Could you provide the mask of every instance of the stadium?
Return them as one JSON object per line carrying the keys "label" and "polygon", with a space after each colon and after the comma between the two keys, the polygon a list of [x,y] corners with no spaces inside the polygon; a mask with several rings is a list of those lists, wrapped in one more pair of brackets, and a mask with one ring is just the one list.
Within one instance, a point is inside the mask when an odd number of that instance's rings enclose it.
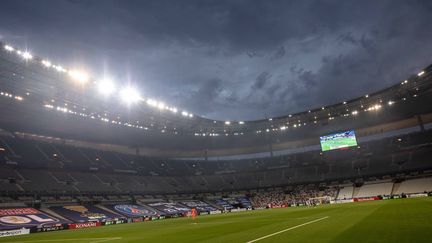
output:
{"label": "stadium", "polygon": [[144,96],[132,85],[118,87],[112,81],[94,78],[84,71],[52,62],[42,54],[37,54],[11,42],[2,41],[0,53],[0,242],[224,242],[429,242],[432,237],[432,65],[418,68],[417,73],[406,73],[404,80],[394,80],[393,85],[358,97],[285,115],[252,120],[216,120],[195,114],[187,109]]}

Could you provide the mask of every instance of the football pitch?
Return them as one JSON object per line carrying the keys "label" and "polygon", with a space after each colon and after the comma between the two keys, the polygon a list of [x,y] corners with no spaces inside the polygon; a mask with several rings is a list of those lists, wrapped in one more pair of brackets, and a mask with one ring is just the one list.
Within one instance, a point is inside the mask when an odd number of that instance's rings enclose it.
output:
{"label": "football pitch", "polygon": [[355,242],[432,242],[432,198],[417,198],[415,199],[400,199],[332,205],[325,205],[312,208],[304,207],[252,211],[226,214],[201,216],[194,220],[187,218],[168,219],[157,221],[136,223],[75,230],[68,230],[44,233],[39,233],[10,238],[1,238],[0,242],[66,242],[90,243],[145,242],[255,242],[338,242],[344,243]]}

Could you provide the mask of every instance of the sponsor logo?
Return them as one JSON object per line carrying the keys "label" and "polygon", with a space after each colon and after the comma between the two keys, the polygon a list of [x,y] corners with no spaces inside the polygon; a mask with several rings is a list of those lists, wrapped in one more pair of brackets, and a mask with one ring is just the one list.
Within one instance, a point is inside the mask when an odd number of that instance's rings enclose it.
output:
{"label": "sponsor logo", "polygon": [[231,212],[240,212],[245,211],[248,209],[242,208],[237,208],[235,209],[231,209]]}
{"label": "sponsor logo", "polygon": [[156,203],[148,204],[152,207],[154,207],[159,210],[169,214],[175,214],[189,212],[190,210],[190,209],[186,207],[181,207],[183,206],[173,203],[166,203],[160,202],[162,203]]}
{"label": "sponsor logo", "polygon": [[116,220],[112,221],[107,221],[102,224],[103,225],[107,226],[108,225],[120,224],[127,223],[127,221],[119,220]]}
{"label": "sponsor logo", "polygon": [[0,231],[0,237],[5,237],[21,235],[28,234],[30,233],[30,230],[28,229],[23,228],[21,229],[12,230]]}
{"label": "sponsor logo", "polygon": [[107,221],[105,222],[104,223],[105,226],[116,224],[115,223],[114,221]]}
{"label": "sponsor logo", "polygon": [[51,225],[59,222],[59,220],[49,216],[35,209],[31,208],[13,208],[9,209],[0,209],[0,228],[5,229],[11,229],[15,228],[15,229],[23,227],[31,227],[38,226]]}
{"label": "sponsor logo", "polygon": [[113,208],[117,211],[124,214],[131,216],[141,217],[142,216],[149,216],[156,215],[156,212],[140,206],[136,205],[117,205]]}
{"label": "sponsor logo", "polygon": [[380,198],[376,197],[369,197],[365,198],[354,198],[354,202],[359,202],[368,201],[381,200]]}
{"label": "sponsor logo", "polygon": [[70,206],[64,206],[64,208],[75,212],[79,213],[81,218],[96,219],[103,219],[107,218],[105,214],[99,213],[94,213],[89,211],[85,206],[79,205],[72,205]]}
{"label": "sponsor logo", "polygon": [[102,225],[102,223],[100,222],[88,222],[86,223],[81,223],[73,224],[69,224],[69,229],[79,229],[84,228],[97,227]]}
{"label": "sponsor logo", "polygon": [[31,219],[27,218],[28,217],[18,216],[4,216],[0,218],[0,221],[4,223],[11,224],[27,224],[31,222]]}
{"label": "sponsor logo", "polygon": [[45,227],[34,229],[31,230],[32,234],[34,232],[47,232],[52,231],[63,230],[66,228],[62,225],[54,225],[56,226]]}

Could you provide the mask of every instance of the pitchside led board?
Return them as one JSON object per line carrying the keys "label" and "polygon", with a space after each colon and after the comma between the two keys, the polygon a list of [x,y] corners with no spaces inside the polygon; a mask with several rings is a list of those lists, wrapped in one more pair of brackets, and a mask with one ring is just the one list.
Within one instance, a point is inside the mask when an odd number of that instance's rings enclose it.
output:
{"label": "pitchside led board", "polygon": [[354,130],[349,130],[351,131],[342,132],[324,136],[320,137],[320,141],[322,149],[322,151],[327,151],[337,149],[345,148],[355,146],[357,146],[357,142]]}

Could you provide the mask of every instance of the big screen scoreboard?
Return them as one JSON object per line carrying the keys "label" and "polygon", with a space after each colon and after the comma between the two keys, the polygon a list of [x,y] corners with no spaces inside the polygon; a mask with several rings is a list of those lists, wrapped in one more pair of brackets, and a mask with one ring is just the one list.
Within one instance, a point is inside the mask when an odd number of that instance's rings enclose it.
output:
{"label": "big screen scoreboard", "polygon": [[342,132],[324,136],[320,136],[320,140],[322,151],[326,151],[350,147],[357,146],[357,142],[354,130],[350,130],[348,131]]}

